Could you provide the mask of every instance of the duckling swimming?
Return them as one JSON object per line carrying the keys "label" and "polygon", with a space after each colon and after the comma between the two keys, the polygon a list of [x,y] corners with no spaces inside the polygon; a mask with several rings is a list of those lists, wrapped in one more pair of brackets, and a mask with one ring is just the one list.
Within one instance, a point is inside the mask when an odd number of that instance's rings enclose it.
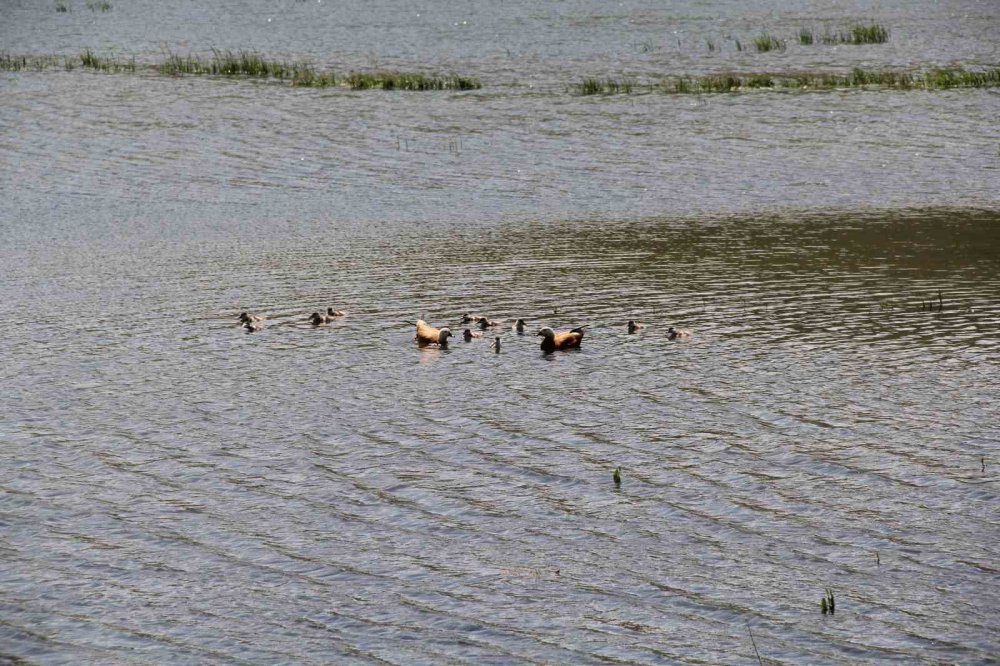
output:
{"label": "duckling swimming", "polygon": [[669,340],[685,340],[690,339],[693,335],[691,331],[684,329],[675,329],[672,326],[667,329],[667,336]]}
{"label": "duckling swimming", "polygon": [[448,338],[453,336],[449,328],[436,328],[432,327],[423,320],[416,321],[416,333],[414,338],[421,347],[431,344],[436,344],[440,347],[446,347]]}
{"label": "duckling swimming", "polygon": [[475,338],[480,338],[484,335],[480,332],[474,332],[467,328],[463,332],[463,338],[465,342],[468,342]]}
{"label": "duckling swimming", "polygon": [[331,322],[333,318],[327,315],[323,315],[317,312],[313,312],[309,319],[309,320],[313,326],[319,326],[319,325]]}
{"label": "duckling swimming", "polygon": [[489,328],[498,327],[501,325],[501,322],[493,320],[491,320],[486,317],[483,317],[478,320],[477,324],[481,330],[485,330]]}
{"label": "duckling swimming", "polygon": [[627,323],[627,329],[629,334],[634,334],[639,330],[644,327],[644,325],[633,320],[629,320]]}
{"label": "duckling swimming", "polygon": [[264,322],[262,321],[248,320],[242,324],[241,328],[245,330],[248,333],[258,332],[264,328]]}
{"label": "duckling swimming", "polygon": [[583,327],[578,327],[566,332],[556,333],[551,327],[543,327],[536,335],[542,336],[541,349],[546,353],[558,350],[562,350],[580,347],[584,333]]}
{"label": "duckling swimming", "polygon": [[343,310],[335,310],[331,307],[327,307],[327,313],[326,313],[329,321],[332,321],[332,318],[344,316],[348,313]]}
{"label": "duckling swimming", "polygon": [[485,319],[486,317],[480,315],[476,315],[468,313],[462,315],[461,323],[478,323],[481,319]]}
{"label": "duckling swimming", "polygon": [[525,320],[520,318],[515,320],[512,326],[513,331],[519,334],[523,334],[525,330],[526,324]]}
{"label": "duckling swimming", "polygon": [[239,315],[238,320],[241,324],[245,324],[249,322],[263,322],[266,318],[263,316],[255,315],[251,315],[247,312],[244,311]]}
{"label": "duckling swimming", "polygon": [[501,350],[501,340],[500,336],[495,336],[494,340],[491,344],[491,349],[495,350],[495,353],[499,354]]}

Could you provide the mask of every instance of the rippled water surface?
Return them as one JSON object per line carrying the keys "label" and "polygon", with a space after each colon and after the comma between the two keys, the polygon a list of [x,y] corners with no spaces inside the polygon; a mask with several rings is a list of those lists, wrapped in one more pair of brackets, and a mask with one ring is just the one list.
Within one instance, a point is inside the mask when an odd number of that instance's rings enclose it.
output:
{"label": "rippled water surface", "polygon": [[[726,71],[845,71],[853,67],[997,66],[996,3],[477,3],[113,2],[112,10],[12,1],[0,6],[0,51],[25,55],[76,54],[86,48],[158,63],[164,53],[243,48],[345,71],[382,68],[478,75],[481,91],[412,93],[293,88],[277,83],[54,69],[0,75],[0,663],[733,663],[995,663],[1000,653],[1000,536],[996,471],[1000,462],[1000,198],[997,193],[1000,94],[986,90],[578,96],[572,86],[586,76],[661,76]],[[734,48],[766,29],[793,41],[800,27],[839,28],[874,19],[892,30],[888,45],[799,47],[764,55]],[[483,312],[506,323],[481,339],[418,350],[409,321],[419,318],[460,331],[464,312]],[[542,326],[587,328],[581,350],[544,356],[533,333]],[[248,335],[235,324],[241,310],[268,316],[264,330]],[[348,315],[315,329],[304,319],[329,305]],[[837,613],[823,616],[818,603],[828,587],[836,596]],[[667,326],[691,329],[690,341],[668,341]],[[514,316],[529,320],[523,337],[508,328]],[[628,318],[646,325],[629,336]]]}

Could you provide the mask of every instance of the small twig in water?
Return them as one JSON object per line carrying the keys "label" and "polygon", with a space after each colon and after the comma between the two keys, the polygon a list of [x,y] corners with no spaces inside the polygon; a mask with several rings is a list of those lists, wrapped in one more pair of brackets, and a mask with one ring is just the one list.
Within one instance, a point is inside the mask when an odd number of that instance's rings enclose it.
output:
{"label": "small twig in water", "polygon": [[754,650],[760,666],[763,666],[763,662],[756,645],[754,637],[753,637],[749,622],[747,620],[747,626],[748,632],[750,636]]}

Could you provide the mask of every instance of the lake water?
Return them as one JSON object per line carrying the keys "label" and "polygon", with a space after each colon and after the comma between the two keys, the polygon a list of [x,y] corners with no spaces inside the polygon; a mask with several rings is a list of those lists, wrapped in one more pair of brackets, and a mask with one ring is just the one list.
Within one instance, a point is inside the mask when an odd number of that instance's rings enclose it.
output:
{"label": "lake water", "polygon": [[[0,663],[756,664],[763,663],[996,663],[1000,653],[1000,497],[1000,398],[1000,95],[996,90],[887,91],[581,96],[573,88],[582,78],[743,72],[848,71],[853,67],[997,66],[1000,9],[995,2],[702,2],[409,3],[114,1],[110,11],[23,0],[0,6],[0,51],[21,55],[75,55],[88,48],[152,65],[170,53],[246,48],[339,71],[397,69],[479,76],[481,91],[416,93],[293,88],[273,82],[84,71],[0,72],[0,601]],[[508,324],[483,339],[418,350],[409,321],[419,318],[460,331],[464,312],[483,312]],[[798,29],[834,30],[873,19],[891,29],[889,44],[864,46],[797,45]],[[543,356],[535,331],[587,325],[581,350]],[[790,41],[784,53],[756,53],[745,46],[764,29]],[[265,330],[248,335],[235,324],[241,310],[268,315]],[[329,305],[349,312],[333,324],[312,328],[304,319]],[[691,329],[690,341],[668,342],[667,326]],[[819,612],[827,588],[837,597],[834,616]],[[508,329],[512,317],[528,319],[526,336]],[[646,323],[637,335],[624,332],[628,318]]]}

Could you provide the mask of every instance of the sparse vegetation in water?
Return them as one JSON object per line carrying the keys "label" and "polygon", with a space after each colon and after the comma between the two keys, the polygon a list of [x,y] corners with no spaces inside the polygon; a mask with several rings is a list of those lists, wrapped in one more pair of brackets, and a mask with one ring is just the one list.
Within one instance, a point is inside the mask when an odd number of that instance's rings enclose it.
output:
{"label": "sparse vegetation in water", "polygon": [[767,33],[763,33],[752,40],[757,52],[781,51],[784,51],[786,47],[785,41],[771,35]]}
{"label": "sparse vegetation in water", "polygon": [[69,59],[65,59],[58,56],[15,56],[5,53],[0,53],[0,70],[5,71],[42,71],[49,68],[54,67],[69,61]]}
{"label": "sparse vegetation in water", "polygon": [[69,12],[69,5],[65,1],[61,0],[57,0],[55,4],[55,11],[59,13],[64,13]]}
{"label": "sparse vegetation in water", "polygon": [[581,95],[593,95],[600,94],[604,95],[621,94],[629,94],[633,92],[636,86],[635,80],[629,79],[624,79],[618,80],[609,78],[604,80],[596,78],[587,78],[579,84],[578,90]]}
{"label": "sparse vegetation in water", "polygon": [[980,88],[985,87],[994,87],[1000,85],[1000,68],[979,72],[956,69],[942,69],[930,70],[923,78],[923,87],[940,89],[966,87]]}
{"label": "sparse vegetation in water", "polygon": [[939,289],[937,296],[937,305],[936,309],[933,297],[927,301],[921,300],[921,310],[934,311],[943,311],[943,296],[941,291]]}
{"label": "sparse vegetation in water", "polygon": [[889,30],[878,24],[872,24],[866,25],[853,25],[849,33],[850,39],[847,43],[856,45],[867,44],[877,44],[886,43],[889,38]]}
{"label": "sparse vegetation in water", "polygon": [[707,92],[729,92],[741,88],[741,79],[733,75],[724,74],[722,75],[711,75],[702,77],[698,80],[698,84],[701,89]]}
{"label": "sparse vegetation in water", "polygon": [[452,75],[442,77],[430,76],[418,73],[393,72],[359,73],[352,72],[345,80],[353,90],[375,89],[390,90],[411,90],[415,91],[438,90],[471,90],[481,88],[481,84],[477,78]]}
{"label": "sparse vegetation in water", "polygon": [[829,588],[826,589],[826,595],[821,600],[821,610],[822,614],[835,614],[835,600],[833,591]]}
{"label": "sparse vegetation in water", "polygon": [[336,76],[333,72],[317,72],[309,67],[299,67],[294,73],[292,79],[292,85],[302,87],[313,87],[317,88],[330,87],[338,86],[338,80]]}
{"label": "sparse vegetation in water", "polygon": [[820,40],[825,44],[838,44],[857,45],[886,43],[889,39],[889,30],[880,24],[872,23],[870,24],[855,24],[845,31],[839,31],[835,33],[825,33]]}
{"label": "sparse vegetation in water", "polygon": [[309,66],[302,64],[291,64],[267,59],[259,53],[252,51],[227,51],[213,50],[212,59],[204,60],[194,55],[182,56],[171,53],[159,67],[161,73],[172,75],[208,75],[255,78],[293,78],[297,72],[309,70]]}
{"label": "sparse vegetation in water", "polygon": [[296,69],[308,66],[291,64],[275,60],[269,60],[261,54],[254,51],[222,51],[213,49],[213,59],[207,63],[204,73],[222,76],[241,76],[263,78],[273,78],[284,79],[293,77]]}
{"label": "sparse vegetation in water", "polygon": [[708,38],[706,40],[706,44],[709,51],[710,52],[714,52],[716,49],[716,45],[715,43],[712,39]]}
{"label": "sparse vegetation in water", "polygon": [[89,0],[87,3],[87,7],[92,11],[96,11],[107,12],[111,10],[112,6],[111,2],[104,0]]}
{"label": "sparse vegetation in water", "polygon": [[[105,72],[136,72],[136,65],[134,57],[127,61],[120,61],[116,57],[110,56],[105,57],[99,56],[89,49],[80,56],[81,67],[87,68]],[[67,65],[67,71],[73,68]]]}
{"label": "sparse vegetation in water", "polygon": [[736,74],[716,74],[697,77],[683,76],[667,78],[660,83],[659,90],[673,94],[720,93],[753,90],[825,90],[874,87],[898,90],[920,89],[935,90],[954,88],[983,88],[1000,86],[1000,68],[982,71],[973,71],[958,69],[937,69],[922,73],[886,70],[867,70],[856,68],[847,74],[821,73],[770,74],[766,73]]}
{"label": "sparse vegetation in water", "polygon": [[161,73],[170,75],[193,74],[207,74],[208,70],[206,64],[199,59],[193,56],[182,56],[175,54],[170,54],[167,58],[158,68]]}
{"label": "sparse vegetation in water", "polygon": [[616,487],[621,487],[621,468],[617,467],[613,472],[613,481]]}
{"label": "sparse vegetation in water", "polygon": [[764,74],[754,74],[747,77],[744,83],[745,87],[753,89],[754,88],[774,88],[774,80],[770,75]]}
{"label": "sparse vegetation in water", "polygon": [[641,53],[648,53],[652,52],[656,50],[656,46],[652,39],[648,39],[638,44],[638,48]]}
{"label": "sparse vegetation in water", "polygon": [[856,68],[845,74],[826,72],[813,73],[805,72],[782,74],[760,73],[725,73],[696,76],[681,75],[665,78],[657,84],[640,83],[630,79],[621,80],[592,78],[585,79],[575,88],[580,95],[608,95],[658,91],[670,94],[728,93],[755,90],[784,91],[805,90],[826,90],[874,87],[897,90],[923,89],[932,90],[955,88],[983,88],[1000,86],[1000,68],[982,71],[973,71],[958,69],[937,69],[922,73],[887,70],[867,70]]}
{"label": "sparse vegetation in water", "polygon": [[272,78],[290,81],[292,85],[300,87],[332,87],[344,83],[354,90],[374,89],[419,91],[430,90],[468,90],[481,88],[481,83],[476,78],[453,75],[441,77],[415,73],[396,72],[352,73],[342,80],[335,73],[318,71],[306,63],[292,63],[270,60],[258,53],[250,51],[221,51],[215,50],[211,60],[206,61],[193,56],[170,55],[159,70],[167,75],[193,74],[258,78]]}
{"label": "sparse vegetation in water", "polygon": [[[169,75],[198,75],[274,79],[282,80],[299,87],[328,87],[346,85],[356,90],[372,89],[417,91],[438,90],[471,90],[483,87],[478,78],[457,75],[435,76],[419,73],[396,72],[354,73],[342,80],[332,72],[317,71],[309,64],[271,60],[254,51],[228,51],[214,50],[211,59],[190,55],[168,54],[163,63],[145,66],[145,69]],[[89,49],[76,58],[64,58],[57,56],[17,56],[0,52],[0,70],[13,71],[29,70],[40,71],[62,64],[69,71],[78,66],[105,72],[136,72],[137,66],[134,58],[122,60],[112,56],[101,56]],[[614,92],[631,92],[630,83],[617,84]]]}
{"label": "sparse vegetation in water", "polygon": [[805,28],[801,28],[799,32],[799,43],[803,45],[812,45],[815,40],[813,32],[810,30]]}

